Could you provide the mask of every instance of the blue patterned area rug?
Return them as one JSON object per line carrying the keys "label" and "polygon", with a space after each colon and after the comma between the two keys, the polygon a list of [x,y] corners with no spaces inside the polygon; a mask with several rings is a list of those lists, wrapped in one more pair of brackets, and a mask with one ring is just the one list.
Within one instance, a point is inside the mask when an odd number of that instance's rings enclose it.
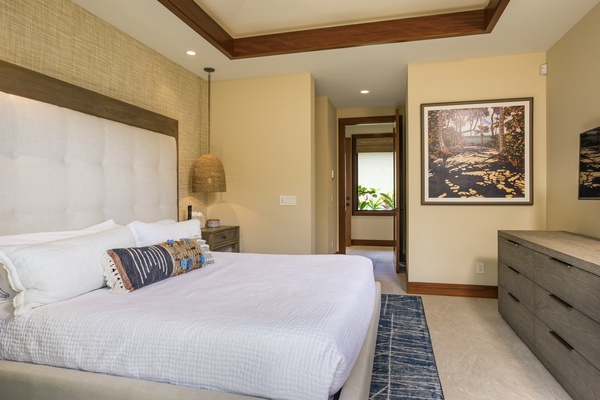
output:
{"label": "blue patterned area rug", "polygon": [[382,301],[378,335],[376,345],[369,400],[397,400],[444,399],[443,393],[438,374],[421,297],[401,295],[383,294]]}

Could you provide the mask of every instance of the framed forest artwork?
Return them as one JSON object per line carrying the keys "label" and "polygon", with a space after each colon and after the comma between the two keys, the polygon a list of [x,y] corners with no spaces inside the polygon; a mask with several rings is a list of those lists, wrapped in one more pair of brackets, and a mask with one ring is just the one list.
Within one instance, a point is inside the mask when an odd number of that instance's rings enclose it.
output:
{"label": "framed forest artwork", "polygon": [[578,195],[578,199],[600,199],[600,126],[580,134],[579,176]]}
{"label": "framed forest artwork", "polygon": [[474,204],[533,205],[532,158],[533,98],[528,98],[509,99],[429,104],[421,104],[422,132],[422,204]]}

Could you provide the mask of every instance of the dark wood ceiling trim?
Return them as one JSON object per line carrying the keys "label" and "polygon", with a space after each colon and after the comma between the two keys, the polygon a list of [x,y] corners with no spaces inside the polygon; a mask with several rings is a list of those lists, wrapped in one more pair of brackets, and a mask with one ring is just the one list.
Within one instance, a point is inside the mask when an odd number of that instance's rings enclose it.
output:
{"label": "dark wood ceiling trim", "polygon": [[271,34],[234,39],[222,28],[193,0],[157,0],[231,59],[237,59],[360,46],[452,37],[490,33],[504,11],[510,0],[490,0],[486,8],[478,10],[376,22]]}
{"label": "dark wood ceiling trim", "polygon": [[300,31],[235,39],[234,46],[234,52],[235,58],[242,58],[341,48],[369,45],[392,43],[478,34],[485,33],[483,10],[394,20]]}
{"label": "dark wood ceiling trim", "polygon": [[491,0],[485,10],[486,15],[485,16],[486,33],[491,33],[507,6],[510,0]]}
{"label": "dark wood ceiling trim", "polygon": [[193,0],[157,0],[164,6],[206,40],[228,57],[233,58],[234,39]]}

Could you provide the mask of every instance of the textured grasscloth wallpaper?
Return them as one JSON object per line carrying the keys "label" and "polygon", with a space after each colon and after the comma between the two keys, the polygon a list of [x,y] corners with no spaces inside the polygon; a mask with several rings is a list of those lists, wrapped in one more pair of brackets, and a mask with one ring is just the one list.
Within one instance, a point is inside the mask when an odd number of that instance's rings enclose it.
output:
{"label": "textured grasscloth wallpaper", "polygon": [[154,51],[89,13],[69,0],[0,0],[0,59],[19,65],[167,116],[179,120],[179,218],[185,219],[188,204],[206,214],[206,195],[191,194],[190,175],[191,167],[195,159],[206,150],[207,129],[206,112],[206,81],[168,60]]}

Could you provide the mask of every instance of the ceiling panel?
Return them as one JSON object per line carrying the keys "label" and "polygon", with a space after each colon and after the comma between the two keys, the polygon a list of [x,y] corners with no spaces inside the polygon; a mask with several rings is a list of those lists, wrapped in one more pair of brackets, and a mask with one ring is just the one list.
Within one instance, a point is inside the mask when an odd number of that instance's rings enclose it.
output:
{"label": "ceiling panel", "polygon": [[371,1],[355,0],[285,0],[193,0],[223,27],[233,38],[306,29],[386,20],[461,11],[466,11],[485,8],[490,0],[402,0],[375,0]]}

